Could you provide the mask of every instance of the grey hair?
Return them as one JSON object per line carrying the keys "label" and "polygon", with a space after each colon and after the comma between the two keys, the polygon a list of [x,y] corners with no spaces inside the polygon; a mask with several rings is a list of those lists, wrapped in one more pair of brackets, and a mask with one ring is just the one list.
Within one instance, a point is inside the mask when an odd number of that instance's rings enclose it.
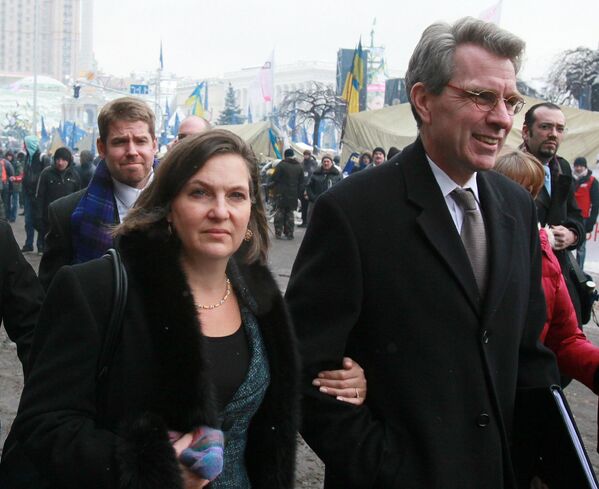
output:
{"label": "grey hair", "polygon": [[[457,21],[452,25],[445,23],[435,23],[426,28],[412,55],[405,77],[407,93],[410,94],[413,86],[419,82],[423,83],[427,91],[434,94],[440,94],[445,86],[452,78],[454,67],[454,54],[457,46],[463,44],[474,44],[511,61],[517,74],[520,70],[525,42],[513,34],[491,23],[469,17],[465,17]],[[410,99],[411,107],[418,126],[422,123]]]}

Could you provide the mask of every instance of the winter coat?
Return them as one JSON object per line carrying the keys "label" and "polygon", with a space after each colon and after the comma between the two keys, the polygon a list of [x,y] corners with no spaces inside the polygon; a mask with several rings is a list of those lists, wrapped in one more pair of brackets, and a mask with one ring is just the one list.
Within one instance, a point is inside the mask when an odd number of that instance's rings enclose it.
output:
{"label": "winter coat", "polygon": [[274,189],[277,196],[277,205],[283,208],[289,208],[293,209],[297,208],[298,200],[302,194],[304,189],[304,174],[302,166],[298,161],[293,158],[286,158],[279,163],[275,168],[272,178]]}
{"label": "winter coat", "polygon": [[546,303],[547,319],[540,337],[541,341],[555,353],[560,371],[566,375],[580,381],[595,392],[594,377],[599,365],[599,348],[592,344],[578,327],[577,317],[564,280],[559,262],[550,245],[545,230],[541,228],[540,237],[542,256],[542,280]]}
{"label": "winter coat", "polygon": [[575,186],[575,196],[577,203],[581,210],[583,216],[585,233],[591,233],[599,213],[599,183],[596,178],[594,178],[591,171],[587,169],[587,173],[574,180]]}
{"label": "winter coat", "polygon": [[40,177],[41,173],[44,168],[44,164],[40,156],[39,149],[29,158],[25,162],[23,169],[23,190],[34,199],[36,194],[38,181]]}
{"label": "winter coat", "polygon": [[71,194],[80,190],[81,186],[80,178],[72,163],[62,172],[58,171],[54,165],[45,168],[41,173],[38,182],[36,196],[38,204],[37,209],[37,219],[44,226],[40,229],[48,230],[48,208],[51,203],[60,198]]}
{"label": "winter coat", "polygon": [[306,189],[309,201],[314,202],[318,196],[330,188],[337,183],[342,180],[342,175],[334,166],[329,170],[324,170],[321,165],[312,175]]}
{"label": "winter coat", "polygon": [[[112,308],[113,282],[112,262],[104,257],[83,264],[63,267],[52,282],[38,324],[31,354],[32,368],[13,429],[25,452],[44,477],[48,478],[55,489],[133,489],[182,489],[179,465],[168,437],[168,429],[187,433],[200,426],[213,424],[217,415],[211,382],[204,366],[205,339],[201,332],[192,295],[180,263],[177,246],[140,234],[121,237],[119,245],[129,279],[128,298],[119,341],[102,394],[96,391],[96,368],[105,328]],[[252,311],[258,322],[268,357],[271,377],[265,396],[248,429],[245,457],[247,472],[254,489],[292,489],[298,416],[298,365],[294,336],[286,307],[275,280],[266,267],[258,264],[244,265],[231,258],[227,272],[240,303]]]}

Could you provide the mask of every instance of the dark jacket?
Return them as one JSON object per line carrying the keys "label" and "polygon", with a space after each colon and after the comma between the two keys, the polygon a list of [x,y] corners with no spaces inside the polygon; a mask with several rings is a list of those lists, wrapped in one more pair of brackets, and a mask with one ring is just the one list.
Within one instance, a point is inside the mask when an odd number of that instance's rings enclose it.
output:
{"label": "dark jacket", "polygon": [[[420,139],[381,167],[351,175],[319,197],[293,268],[286,296],[298,337],[303,367],[302,435],[326,465],[325,489],[377,489],[505,489],[515,487],[510,449],[516,394],[521,388],[550,385],[559,381],[554,356],[537,342],[545,319],[545,304],[541,286],[541,260],[535,207],[529,192],[495,172],[478,172],[477,185],[488,238],[490,268],[487,293],[482,300],[463,244],[429,165]],[[368,381],[368,396],[360,409],[325,396],[310,384],[320,370],[334,368],[347,355],[364,367]]]}
{"label": "dark jacket", "polygon": [[569,250],[574,250],[583,242],[585,235],[582,214],[576,202],[573,178],[569,163],[561,157],[554,157],[549,162],[551,173],[551,197],[544,186],[535,200],[540,226],[551,225],[561,225],[571,230],[579,239],[567,250],[556,250],[555,254],[559,260],[570,296],[572,300],[579,322],[582,324],[580,299],[574,283],[575,277],[567,254]]}
{"label": "dark jacket", "polygon": [[574,196],[574,185],[571,168],[568,162],[564,159],[560,157],[555,157],[550,160],[549,164],[551,172],[551,197],[544,186],[541,190],[535,201],[537,206],[537,210],[539,221],[542,226],[548,225],[561,225],[573,231],[579,239],[577,243],[570,248],[576,249],[580,243],[580,237],[584,236],[583,221],[582,215]]}
{"label": "dark jacket", "polygon": [[[129,279],[129,292],[119,344],[112,362],[105,393],[96,393],[96,367],[105,325],[111,312],[113,288],[112,264],[106,257],[61,269],[52,283],[39,320],[32,352],[33,368],[23,393],[18,415],[13,428],[24,450],[42,474],[59,489],[112,489],[116,488],[173,489],[182,488],[177,460],[168,438],[167,429],[188,432],[201,425],[213,423],[216,415],[211,383],[204,368],[203,343],[192,294],[179,264],[179,253],[173,246],[141,236],[132,235],[121,239],[120,246]],[[275,281],[267,269],[260,265],[238,265],[233,258],[227,270],[239,301],[253,311],[259,323],[269,361],[271,380],[262,404],[250,423],[246,453],[246,464],[252,487],[263,489],[292,488],[298,413],[297,404],[298,368],[294,337],[287,311]],[[64,297],[69,297],[69,307],[64,307]]]}
{"label": "dark jacket", "polygon": [[[74,211],[86,190],[82,190],[61,198],[50,204],[47,211],[48,221],[46,232],[44,247],[44,253],[41,260],[39,268],[39,275],[40,281],[45,290],[47,290],[54,276],[62,266],[72,264],[74,255],[71,232],[71,217]],[[115,218],[113,224],[118,223],[118,217],[115,212]]]}
{"label": "dark jacket", "polygon": [[33,198],[36,194],[38,181],[41,173],[44,168],[44,162],[40,155],[40,151],[38,150],[32,155],[30,159],[26,159],[23,168],[23,178],[22,182],[24,191]]}
{"label": "dark jacket", "polygon": [[43,170],[38,181],[36,196],[38,204],[37,208],[38,212],[37,218],[41,221],[44,230],[48,230],[48,208],[50,204],[60,198],[81,190],[81,184],[79,176],[74,168],[73,164],[70,164],[63,172],[58,171],[54,165],[49,166]]}
{"label": "dark jacket", "polygon": [[330,170],[326,171],[320,166],[312,175],[306,188],[306,191],[310,202],[314,202],[317,197],[337,183],[342,180],[342,174],[333,166]]}
{"label": "dark jacket", "polygon": [[13,235],[10,225],[4,220],[0,220],[0,318],[9,337],[17,346],[17,353],[26,376],[28,371],[28,358],[33,336],[34,329],[44,295],[43,290],[31,265],[25,260]]}
{"label": "dark jacket", "polygon": [[303,169],[299,162],[293,158],[286,158],[279,163],[275,168],[272,178],[274,189],[278,199],[277,203],[280,207],[293,209],[297,208],[298,200],[302,194],[304,189],[304,174]]}

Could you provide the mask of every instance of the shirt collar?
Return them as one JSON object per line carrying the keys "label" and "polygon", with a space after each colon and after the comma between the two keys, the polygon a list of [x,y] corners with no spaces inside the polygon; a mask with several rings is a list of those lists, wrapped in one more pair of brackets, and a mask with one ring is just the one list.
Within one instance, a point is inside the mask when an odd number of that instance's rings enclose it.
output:
{"label": "shirt collar", "polygon": [[129,209],[134,205],[141,192],[152,182],[154,177],[154,173],[153,168],[150,174],[144,187],[140,189],[129,186],[112,178],[113,184],[113,189],[116,200],[120,202],[124,206]]}
{"label": "shirt collar", "polygon": [[477,201],[479,201],[477,181],[477,172],[475,172],[465,184],[464,186],[460,186],[454,181],[426,154],[426,157],[436,180],[441,190],[444,197],[447,198],[455,188],[471,189]]}

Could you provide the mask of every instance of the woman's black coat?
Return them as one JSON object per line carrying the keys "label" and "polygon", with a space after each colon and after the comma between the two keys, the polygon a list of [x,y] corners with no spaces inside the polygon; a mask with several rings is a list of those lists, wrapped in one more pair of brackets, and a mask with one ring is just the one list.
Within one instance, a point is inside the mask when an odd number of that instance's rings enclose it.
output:
{"label": "woman's black coat", "polygon": [[[132,488],[157,489],[182,487],[178,464],[166,430],[188,432],[201,425],[214,425],[217,416],[211,384],[206,376],[202,351],[204,345],[191,294],[178,260],[178,252],[173,245],[139,236],[122,237],[120,249],[129,277],[129,292],[120,341],[109,373],[106,392],[98,393],[95,381],[98,357],[112,302],[112,263],[105,257],[80,265],[63,267],[51,285],[40,316],[32,352],[32,372],[24,390],[15,426],[16,434],[28,455],[44,476],[52,480],[56,488]],[[250,424],[246,454],[247,469],[253,488],[292,488],[297,422],[298,364],[293,331],[283,299],[273,278],[266,267],[257,264],[243,265],[231,258],[228,273],[240,302],[251,308],[258,320],[269,359],[271,379],[264,401]]]}

